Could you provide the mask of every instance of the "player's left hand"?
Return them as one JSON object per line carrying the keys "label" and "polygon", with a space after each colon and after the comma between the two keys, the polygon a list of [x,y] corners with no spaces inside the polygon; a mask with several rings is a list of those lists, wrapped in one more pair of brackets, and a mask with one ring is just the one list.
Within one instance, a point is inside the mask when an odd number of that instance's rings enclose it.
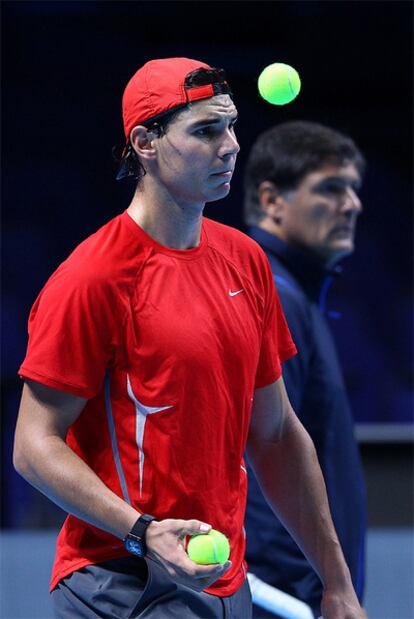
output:
{"label": "player's left hand", "polygon": [[197,520],[164,519],[159,521],[152,521],[148,527],[146,535],[148,558],[154,560],[164,567],[172,579],[176,582],[197,591],[202,591],[224,575],[231,566],[231,562],[227,561],[224,565],[218,564],[201,565],[192,561],[185,550],[185,540],[186,536],[204,533],[211,529],[211,525]]}
{"label": "player's left hand", "polygon": [[342,591],[337,591],[325,590],[323,596],[321,604],[322,619],[368,619],[367,615],[361,607],[354,591],[352,588]]}

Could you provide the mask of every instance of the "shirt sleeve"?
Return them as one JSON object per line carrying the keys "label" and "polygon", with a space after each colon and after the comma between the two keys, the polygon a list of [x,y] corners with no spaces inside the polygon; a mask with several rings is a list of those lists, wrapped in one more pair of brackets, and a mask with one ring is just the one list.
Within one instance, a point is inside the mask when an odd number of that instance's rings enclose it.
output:
{"label": "shirt sleeve", "polygon": [[99,274],[84,272],[79,275],[63,263],[46,284],[34,304],[29,317],[29,340],[26,356],[19,370],[19,375],[24,379],[31,379],[57,389],[88,399],[94,397],[99,391],[103,382],[106,369],[114,358],[118,343],[115,314],[118,301],[110,283]]}
{"label": "shirt sleeve", "polygon": [[270,265],[265,255],[263,259],[264,265],[264,306],[262,340],[259,361],[256,375],[255,388],[263,387],[274,382],[281,376],[282,372],[281,363],[296,354],[297,350],[290,333],[281,305],[276,289]]}
{"label": "shirt sleeve", "polygon": [[314,347],[314,335],[312,327],[312,320],[309,306],[304,298],[286,289],[281,285],[278,289],[281,303],[289,328],[298,350],[298,354],[292,358],[286,360],[283,364],[282,371],[285,384],[289,399],[294,409],[299,416],[302,406],[304,393],[308,378],[310,365]]}

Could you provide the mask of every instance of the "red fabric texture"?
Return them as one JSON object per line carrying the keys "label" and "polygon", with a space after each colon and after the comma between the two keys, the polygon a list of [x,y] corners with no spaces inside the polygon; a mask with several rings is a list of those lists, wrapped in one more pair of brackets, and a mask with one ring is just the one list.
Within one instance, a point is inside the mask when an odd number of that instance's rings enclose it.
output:
{"label": "red fabric texture", "polygon": [[[296,353],[278,298],[267,257],[256,243],[240,232],[204,218],[200,245],[191,250],[173,250],[156,243],[124,212],[78,246],[47,282],[34,305],[29,320],[29,341],[27,355],[19,371],[21,376],[88,399],[87,405],[68,433],[67,443],[117,495],[125,497],[117,466],[108,414],[112,416],[117,448],[129,498],[134,507],[159,518],[199,518],[226,534],[230,541],[232,569],[207,591],[224,597],[235,592],[243,583],[245,542],[243,528],[247,483],[243,457],[248,430],[254,389],[273,383],[281,375],[281,361]],[[70,515],[60,532],[51,585],[82,566],[127,554],[120,540]]]}

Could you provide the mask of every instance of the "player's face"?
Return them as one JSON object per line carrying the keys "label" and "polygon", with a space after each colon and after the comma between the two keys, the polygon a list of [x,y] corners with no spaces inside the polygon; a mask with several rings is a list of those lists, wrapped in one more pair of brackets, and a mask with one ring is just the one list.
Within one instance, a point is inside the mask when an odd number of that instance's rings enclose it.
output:
{"label": "player's face", "polygon": [[157,141],[157,175],[159,181],[175,201],[183,205],[201,205],[225,197],[230,189],[230,183],[234,170],[239,147],[233,128],[237,118],[237,110],[229,95],[219,95],[193,104],[177,116],[167,128],[166,134]]}
{"label": "player's face", "polygon": [[359,172],[352,163],[344,166],[327,165],[315,172],[310,173],[305,176],[296,190],[289,192],[286,196],[286,207],[283,212],[283,235],[286,241],[299,246],[316,254],[325,262],[332,264],[353,251],[356,222],[362,208],[357,193],[361,183]]}

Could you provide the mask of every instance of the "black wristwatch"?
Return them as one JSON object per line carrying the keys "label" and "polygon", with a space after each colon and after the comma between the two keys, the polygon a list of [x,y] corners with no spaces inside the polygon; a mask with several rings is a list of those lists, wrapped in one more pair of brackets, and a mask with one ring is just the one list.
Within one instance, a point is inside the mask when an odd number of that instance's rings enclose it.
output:
{"label": "black wristwatch", "polygon": [[156,520],[155,517],[147,514],[143,514],[138,519],[124,540],[124,545],[127,551],[139,557],[145,557],[147,552],[146,542],[145,537],[147,528],[152,521]]}

